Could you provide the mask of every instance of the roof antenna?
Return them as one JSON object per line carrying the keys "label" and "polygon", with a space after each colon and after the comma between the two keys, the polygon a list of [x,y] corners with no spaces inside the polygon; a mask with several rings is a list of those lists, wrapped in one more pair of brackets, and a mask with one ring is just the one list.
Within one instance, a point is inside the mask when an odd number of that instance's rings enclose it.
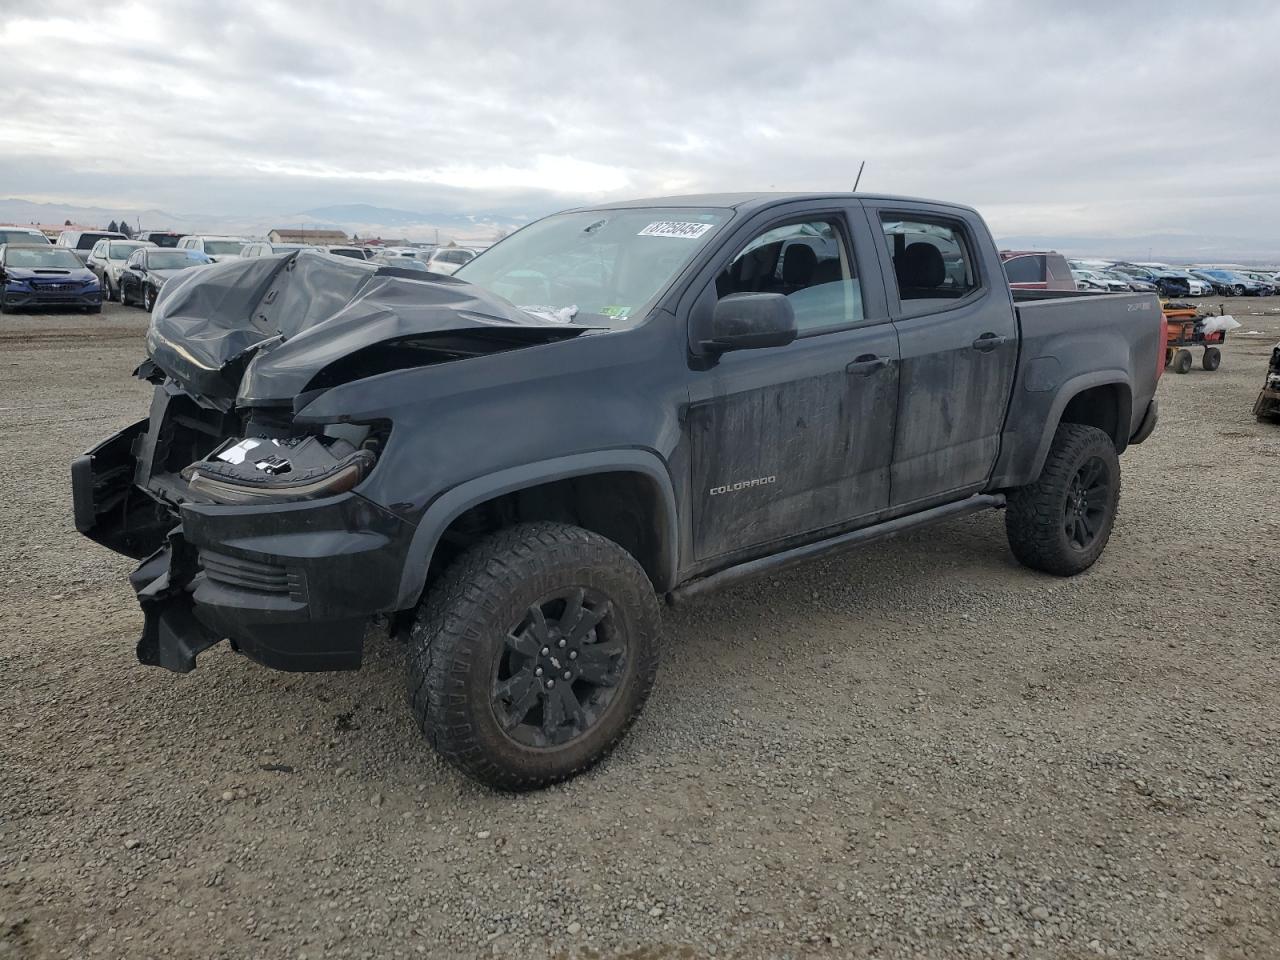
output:
{"label": "roof antenna", "polygon": [[859,169],[852,192],[857,192],[860,181],[865,165],[865,160],[860,163]]}

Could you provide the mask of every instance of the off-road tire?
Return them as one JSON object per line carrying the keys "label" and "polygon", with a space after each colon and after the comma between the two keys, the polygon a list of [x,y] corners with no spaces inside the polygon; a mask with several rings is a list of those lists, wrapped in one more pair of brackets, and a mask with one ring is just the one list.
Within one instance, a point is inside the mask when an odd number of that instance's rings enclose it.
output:
{"label": "off-road tire", "polygon": [[[1112,440],[1099,428],[1064,422],[1058,427],[1039,478],[1033,483],[1013,490],[1008,496],[1005,520],[1008,542],[1017,560],[1029,568],[1060,576],[1071,576],[1086,570],[1095,562],[1106,546],[1118,512],[1120,485],[1119,460]],[[1101,461],[1109,476],[1109,493],[1104,516],[1093,540],[1084,549],[1072,543],[1065,530],[1064,519],[1073,482],[1081,468],[1095,458]]]}
{"label": "off-road tire", "polygon": [[[410,633],[408,675],[410,704],[427,741],[446,761],[489,787],[514,791],[536,789],[569,778],[594,765],[617,745],[642,708],[653,685],[658,664],[661,617],[653,587],[639,563],[619,545],[593,532],[564,523],[538,522],[515,525],[480,540],[452,563],[422,601]],[[624,638],[627,659],[612,698],[594,723],[573,740],[558,746],[530,747],[506,735],[495,714],[492,698],[493,678],[507,638],[539,598],[566,587],[583,587],[608,598],[611,629]]]}

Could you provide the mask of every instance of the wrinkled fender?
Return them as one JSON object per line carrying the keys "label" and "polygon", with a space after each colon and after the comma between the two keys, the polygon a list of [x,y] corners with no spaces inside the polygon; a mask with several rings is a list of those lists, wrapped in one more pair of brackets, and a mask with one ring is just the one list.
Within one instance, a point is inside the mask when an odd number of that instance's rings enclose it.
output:
{"label": "wrinkled fender", "polygon": [[[1127,373],[1119,368],[1081,374],[1064,382],[1059,389],[1044,423],[1041,436],[1032,465],[1031,479],[1038,478],[1046,460],[1052,441],[1067,405],[1079,394],[1094,387],[1117,385],[1122,386],[1132,404],[1133,386]],[[1118,412],[1118,421],[1123,435],[1121,445],[1127,444],[1131,429],[1131,407]]]}
{"label": "wrinkled fender", "polygon": [[472,507],[498,496],[557,480],[602,473],[628,472],[641,474],[653,480],[660,493],[662,516],[656,518],[661,535],[661,560],[654,579],[657,592],[663,593],[673,588],[676,574],[678,536],[676,499],[670,475],[663,461],[655,453],[638,449],[616,449],[565,456],[506,469],[465,482],[451,489],[433,501],[424,514],[412,538],[399,585],[397,609],[406,610],[416,605],[425,587],[428,569],[440,537],[452,521]]}

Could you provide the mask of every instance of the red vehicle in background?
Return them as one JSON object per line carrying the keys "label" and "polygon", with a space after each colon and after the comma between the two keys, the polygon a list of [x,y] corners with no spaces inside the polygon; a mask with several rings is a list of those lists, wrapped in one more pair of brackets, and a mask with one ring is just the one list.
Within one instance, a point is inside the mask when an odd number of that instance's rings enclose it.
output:
{"label": "red vehicle in background", "polygon": [[1014,289],[1076,291],[1077,286],[1066,258],[1062,254],[1052,251],[1015,251],[1003,250],[999,252],[1010,288]]}

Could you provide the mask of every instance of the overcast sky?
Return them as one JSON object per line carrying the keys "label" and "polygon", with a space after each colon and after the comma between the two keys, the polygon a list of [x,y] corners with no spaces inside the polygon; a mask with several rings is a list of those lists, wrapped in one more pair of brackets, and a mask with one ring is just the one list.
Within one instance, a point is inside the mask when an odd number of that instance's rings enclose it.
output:
{"label": "overcast sky", "polygon": [[972,2],[859,3],[787,2],[510,3],[354,0],[113,2],[0,0],[0,196],[209,213],[291,212],[325,204],[364,202],[413,210],[536,215],[594,199],[740,189],[849,190],[861,159],[868,162],[862,190],[931,196],[978,205],[999,232],[1117,236],[1163,231],[1272,240],[1280,233],[1280,3]]}

